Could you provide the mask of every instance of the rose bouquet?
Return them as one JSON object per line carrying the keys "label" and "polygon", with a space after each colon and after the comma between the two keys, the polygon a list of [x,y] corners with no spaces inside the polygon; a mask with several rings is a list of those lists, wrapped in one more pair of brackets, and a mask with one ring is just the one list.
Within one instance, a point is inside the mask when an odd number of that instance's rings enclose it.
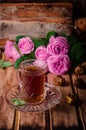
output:
{"label": "rose bouquet", "polygon": [[57,75],[61,75],[66,73],[67,72],[73,67],[85,61],[86,60],[85,55],[85,49],[83,45],[79,42],[78,41],[77,39],[70,35],[70,36],[63,33],[62,32],[59,36],[56,32],[52,31],[50,32],[48,32],[45,38],[35,38],[31,39],[30,37],[24,36],[21,35],[16,37],[15,42],[8,40],[5,45],[5,52],[6,58],[10,58],[14,59],[15,62],[14,65],[15,68],[18,68],[21,61],[32,58],[40,59],[45,61],[47,63],[49,72],[53,73]]}

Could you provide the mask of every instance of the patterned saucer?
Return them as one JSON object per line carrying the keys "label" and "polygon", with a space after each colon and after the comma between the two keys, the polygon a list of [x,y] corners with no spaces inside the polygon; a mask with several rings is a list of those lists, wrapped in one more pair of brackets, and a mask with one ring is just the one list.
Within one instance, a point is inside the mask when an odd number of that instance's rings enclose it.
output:
{"label": "patterned saucer", "polygon": [[45,83],[46,95],[45,99],[42,103],[35,105],[31,104],[31,103],[24,101],[25,100],[21,98],[20,89],[19,91],[18,86],[12,87],[8,90],[5,97],[6,97],[6,100],[8,104],[16,109],[26,112],[35,112],[44,111],[49,109],[55,106],[59,103],[60,103],[61,95],[61,93],[59,89],[53,85],[49,84],[50,83]]}

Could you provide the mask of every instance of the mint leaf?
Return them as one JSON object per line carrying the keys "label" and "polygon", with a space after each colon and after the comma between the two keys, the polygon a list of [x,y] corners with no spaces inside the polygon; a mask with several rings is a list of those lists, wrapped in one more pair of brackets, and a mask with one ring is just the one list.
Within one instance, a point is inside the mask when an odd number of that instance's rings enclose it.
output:
{"label": "mint leaf", "polygon": [[0,60],[0,68],[4,68],[9,67],[13,65],[11,62],[7,61]]}
{"label": "mint leaf", "polygon": [[51,31],[46,34],[46,38],[49,40],[51,36],[56,36],[54,37],[58,36],[57,32],[53,31]]}
{"label": "mint leaf", "polygon": [[18,106],[22,106],[25,105],[25,101],[21,100],[22,99],[12,98],[11,100],[14,104],[14,105]]}
{"label": "mint leaf", "polygon": [[15,41],[17,45],[19,41],[19,39],[20,39],[26,36],[22,35],[18,35],[20,36],[16,36]]}
{"label": "mint leaf", "polygon": [[28,55],[24,55],[22,56],[18,59],[16,61],[14,65],[14,68],[19,68],[20,63],[25,60],[28,60],[29,58],[29,56]]}
{"label": "mint leaf", "polygon": [[4,67],[9,67],[13,65],[11,62],[5,61],[4,62]]}

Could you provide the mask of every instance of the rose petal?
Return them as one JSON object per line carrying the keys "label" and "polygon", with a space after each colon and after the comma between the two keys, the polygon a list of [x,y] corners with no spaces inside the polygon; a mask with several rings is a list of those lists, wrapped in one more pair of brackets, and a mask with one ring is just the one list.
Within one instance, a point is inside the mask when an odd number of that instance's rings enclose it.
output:
{"label": "rose petal", "polygon": [[57,55],[59,56],[53,55],[55,56],[50,56],[47,61],[48,67],[50,72],[55,74],[60,75],[65,74],[70,68],[70,64],[71,66],[70,60],[68,56],[69,55]]}
{"label": "rose petal", "polygon": [[24,37],[26,38],[21,38],[19,41],[18,46],[22,54],[30,54],[34,49],[34,44],[32,40],[28,37]]}
{"label": "rose petal", "polygon": [[42,60],[47,61],[47,60],[49,56],[47,53],[47,48],[44,46],[40,46],[36,49],[35,53],[35,57],[38,59]]}

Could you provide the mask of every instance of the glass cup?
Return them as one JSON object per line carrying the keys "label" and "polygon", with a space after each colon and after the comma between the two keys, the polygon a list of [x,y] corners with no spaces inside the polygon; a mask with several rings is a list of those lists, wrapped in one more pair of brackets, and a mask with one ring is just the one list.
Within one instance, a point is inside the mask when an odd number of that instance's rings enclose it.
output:
{"label": "glass cup", "polygon": [[43,60],[33,59],[28,59],[30,60],[26,60],[22,62],[21,62],[18,72],[18,82],[19,88],[21,91],[22,98],[27,102],[33,104],[38,104],[44,101],[46,95],[44,81],[45,83],[45,74],[47,71],[47,66],[46,62],[42,61]]}

